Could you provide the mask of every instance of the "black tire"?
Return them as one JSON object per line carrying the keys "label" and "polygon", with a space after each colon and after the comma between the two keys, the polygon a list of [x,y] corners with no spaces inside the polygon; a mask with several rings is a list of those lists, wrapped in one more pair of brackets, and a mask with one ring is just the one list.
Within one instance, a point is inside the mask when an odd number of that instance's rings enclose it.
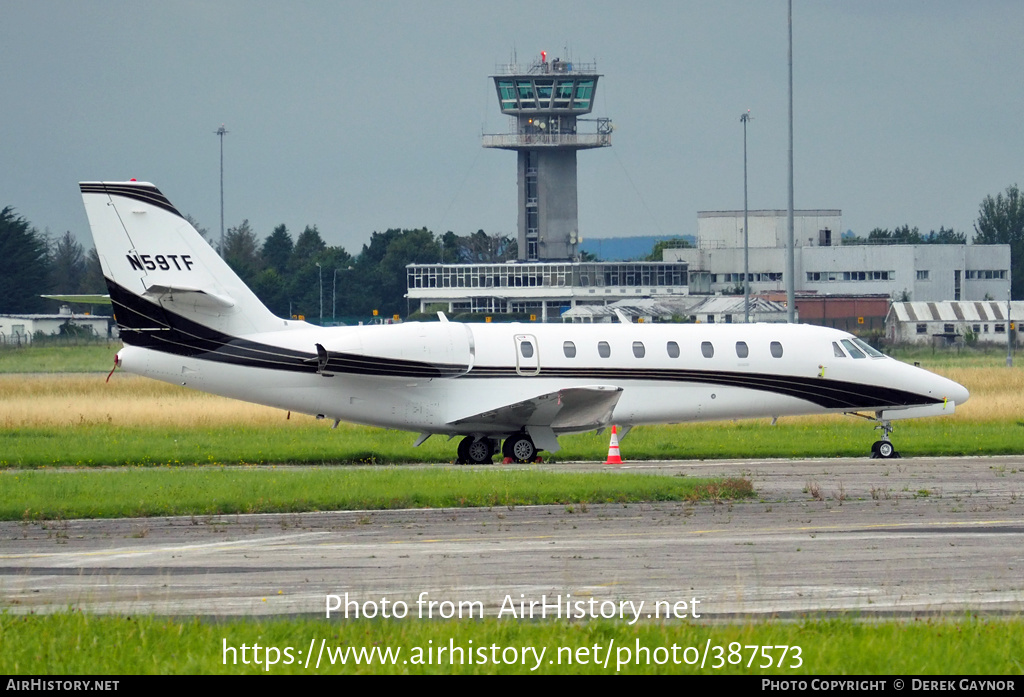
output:
{"label": "black tire", "polygon": [[517,434],[506,439],[503,449],[503,454],[515,461],[521,463],[531,463],[535,461],[537,453],[537,449],[531,438],[525,434]]}
{"label": "black tire", "polygon": [[473,439],[466,449],[466,461],[473,464],[492,464],[493,448],[492,442],[487,438]]}
{"label": "black tire", "polygon": [[887,459],[898,457],[893,444],[889,441],[880,441],[878,444],[878,448],[877,453],[880,458]]}
{"label": "black tire", "polygon": [[474,441],[473,436],[465,436],[459,443],[457,447],[457,460],[458,464],[466,464],[470,462],[470,449]]}

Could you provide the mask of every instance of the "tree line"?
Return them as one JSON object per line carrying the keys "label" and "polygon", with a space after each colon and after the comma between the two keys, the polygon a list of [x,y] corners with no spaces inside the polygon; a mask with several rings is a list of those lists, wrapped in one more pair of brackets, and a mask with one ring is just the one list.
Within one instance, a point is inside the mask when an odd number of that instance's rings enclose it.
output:
{"label": "tree line", "polygon": [[[285,225],[278,225],[262,240],[247,220],[225,231],[222,248],[196,220],[186,216],[202,237],[216,249],[239,276],[274,313],[282,317],[301,316],[314,322],[371,317],[376,310],[379,316],[406,315],[407,263],[499,263],[518,258],[517,240],[508,236],[490,235],[481,230],[461,236],[449,231],[439,236],[424,228],[375,231],[354,257],[341,246],[327,246],[316,225],[308,225],[294,238]],[[56,239],[38,230],[9,206],[0,211],[0,314],[55,312],[59,303],[39,297],[44,294],[100,294],[107,293],[95,248],[86,251],[69,231]]]}
{"label": "tree line", "polygon": [[[339,246],[327,246],[316,225],[306,226],[296,238],[282,223],[261,240],[247,220],[225,232],[221,255],[274,313],[283,317],[302,315],[311,322],[370,317],[375,309],[380,316],[406,315],[407,263],[500,263],[518,258],[517,241],[513,237],[487,234],[483,230],[460,236],[451,231],[438,235],[425,228],[376,231],[356,256]],[[0,210],[0,313],[56,312],[56,304],[39,297],[43,294],[106,293],[96,249],[85,250],[69,231],[56,238],[41,232],[9,206]],[[974,244],[1009,244],[1012,298],[1024,300],[1024,202],[1017,184],[994,196],[986,196],[980,206],[972,240]],[[966,244],[966,234],[942,227],[925,235],[905,224],[892,230],[876,227],[866,238],[844,239],[843,243]],[[195,228],[213,245],[208,232],[189,218]],[[656,245],[652,257],[660,251]]]}

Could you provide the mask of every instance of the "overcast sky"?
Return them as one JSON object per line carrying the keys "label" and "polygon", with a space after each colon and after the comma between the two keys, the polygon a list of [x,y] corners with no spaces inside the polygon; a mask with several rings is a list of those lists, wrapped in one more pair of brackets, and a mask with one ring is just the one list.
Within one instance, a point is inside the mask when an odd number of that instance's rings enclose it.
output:
{"label": "overcast sky", "polygon": [[[750,208],[787,207],[787,7],[785,0],[464,2],[451,0],[377,1],[133,0],[5,0],[0,25],[0,206],[12,206],[36,227],[89,239],[77,181],[139,179],[156,183],[177,207],[219,233],[218,126],[225,123],[225,215],[228,228],[246,218],[262,238],[282,222],[296,235],[308,224],[317,224],[325,240],[357,253],[375,230],[399,227],[515,234],[515,154],[481,148],[481,133],[507,132],[490,75],[515,52],[520,63],[547,55],[597,63],[600,74],[594,115],[613,118],[613,147],[579,153],[579,224],[583,237],[694,234],[699,210],[742,209],[742,112],[752,110],[748,133]],[[851,0],[844,2],[794,0],[795,204],[797,208],[840,208],[844,227],[864,236],[874,227],[917,226],[925,232],[943,225],[972,234],[980,201],[1024,180],[1024,3],[1019,0]]]}

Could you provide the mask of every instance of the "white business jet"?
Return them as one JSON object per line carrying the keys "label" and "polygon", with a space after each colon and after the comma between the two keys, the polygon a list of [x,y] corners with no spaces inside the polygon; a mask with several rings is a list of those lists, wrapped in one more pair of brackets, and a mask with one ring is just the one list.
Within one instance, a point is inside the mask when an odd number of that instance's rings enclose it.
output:
{"label": "white business jet", "polygon": [[489,463],[497,451],[517,462],[532,462],[539,450],[558,451],[558,436],[620,425],[625,432],[635,425],[828,413],[852,413],[877,421],[882,437],[871,446],[873,457],[899,457],[889,437],[895,419],[952,414],[970,396],[963,385],[887,357],[849,333],[819,326],[786,324],[467,324],[442,321],[326,328],[274,316],[153,184],[132,181],[79,185],[124,345],[116,361],[126,371],[220,395],[322,417],[421,433],[417,446],[433,434],[462,437],[457,449],[460,462]]}

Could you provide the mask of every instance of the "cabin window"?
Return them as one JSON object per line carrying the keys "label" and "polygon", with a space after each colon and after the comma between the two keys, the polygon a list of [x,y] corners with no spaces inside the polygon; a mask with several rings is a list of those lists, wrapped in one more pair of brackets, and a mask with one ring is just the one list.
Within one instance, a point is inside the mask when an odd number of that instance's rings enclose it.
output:
{"label": "cabin window", "polygon": [[645,347],[643,343],[639,341],[634,341],[632,345],[633,354],[637,358],[643,358],[645,355]]}
{"label": "cabin window", "polygon": [[736,351],[737,357],[742,358],[747,358],[749,353],[748,347],[745,342],[740,341],[736,343]]}
{"label": "cabin window", "polygon": [[610,346],[608,342],[602,341],[598,343],[598,350],[599,356],[603,358],[607,358],[611,356]]}
{"label": "cabin window", "polygon": [[521,355],[525,358],[532,358],[534,354],[534,348],[531,341],[522,341],[520,344]]}
{"label": "cabin window", "polygon": [[565,357],[570,358],[575,358],[576,354],[576,349],[575,344],[571,341],[565,341],[563,344],[563,350]]}
{"label": "cabin window", "polygon": [[834,350],[834,356],[838,358],[845,358],[846,356],[841,347],[836,342],[832,342],[833,352]]}
{"label": "cabin window", "polygon": [[851,341],[847,339],[841,340],[842,345],[846,348],[852,358],[858,359],[865,358],[865,354]]}
{"label": "cabin window", "polygon": [[772,341],[770,344],[770,351],[772,356],[776,358],[782,357],[783,353],[783,348],[780,342],[776,341]]}
{"label": "cabin window", "polygon": [[680,354],[679,346],[675,341],[671,341],[667,343],[667,353],[670,358],[678,358]]}
{"label": "cabin window", "polygon": [[714,348],[711,342],[705,341],[701,343],[701,349],[702,355],[706,358],[712,358],[714,355]]}

